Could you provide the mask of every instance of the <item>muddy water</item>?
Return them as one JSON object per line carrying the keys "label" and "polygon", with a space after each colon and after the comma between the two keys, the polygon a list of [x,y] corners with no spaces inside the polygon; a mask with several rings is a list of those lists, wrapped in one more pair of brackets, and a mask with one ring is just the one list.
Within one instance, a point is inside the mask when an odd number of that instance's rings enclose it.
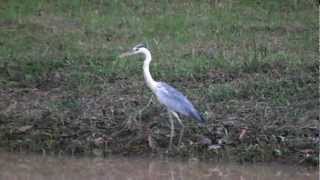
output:
{"label": "muddy water", "polygon": [[13,180],[18,180],[22,179],[31,180],[39,180],[43,179],[50,180],[88,180],[90,179],[103,180],[190,180],[200,179],[201,180],[283,180],[287,179],[294,180],[317,180],[319,175],[316,169],[310,170],[300,167],[293,167],[273,164],[265,165],[244,165],[213,163],[206,163],[195,160],[184,161],[143,158],[130,158],[116,157],[104,159],[102,158],[77,158],[55,157],[28,155],[20,155],[4,153],[0,153],[0,179]]}

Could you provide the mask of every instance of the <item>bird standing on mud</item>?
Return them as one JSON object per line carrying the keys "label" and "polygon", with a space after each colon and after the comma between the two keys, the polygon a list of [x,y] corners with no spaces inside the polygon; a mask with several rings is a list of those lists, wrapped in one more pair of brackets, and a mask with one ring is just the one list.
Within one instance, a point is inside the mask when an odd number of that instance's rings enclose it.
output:
{"label": "bird standing on mud", "polygon": [[202,124],[206,122],[202,115],[195,108],[191,102],[180,92],[171,86],[163,82],[159,82],[154,80],[151,75],[149,70],[149,66],[152,59],[150,51],[146,48],[144,44],[138,44],[129,51],[118,56],[121,58],[132,55],[137,54],[143,54],[145,57],[143,68],[144,72],[144,78],[148,87],[149,87],[156,96],[159,102],[166,107],[168,111],[171,128],[170,141],[169,145],[169,149],[171,149],[174,133],[174,123],[172,115],[178,120],[182,127],[179,138],[178,144],[180,144],[183,136],[184,130],[184,125],[179,117],[178,113],[188,117],[190,117],[198,121],[198,123]]}

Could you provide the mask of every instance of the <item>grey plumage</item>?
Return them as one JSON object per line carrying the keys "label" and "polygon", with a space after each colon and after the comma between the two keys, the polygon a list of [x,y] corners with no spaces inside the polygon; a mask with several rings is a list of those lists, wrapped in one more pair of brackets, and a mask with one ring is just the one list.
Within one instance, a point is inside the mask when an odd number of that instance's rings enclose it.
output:
{"label": "grey plumage", "polygon": [[202,117],[201,113],[198,112],[190,101],[182,93],[166,83],[162,82],[158,82],[157,87],[155,91],[155,93],[160,103],[164,105],[170,110],[177,112],[185,116],[190,117],[196,120],[200,123],[205,123],[205,119]]}

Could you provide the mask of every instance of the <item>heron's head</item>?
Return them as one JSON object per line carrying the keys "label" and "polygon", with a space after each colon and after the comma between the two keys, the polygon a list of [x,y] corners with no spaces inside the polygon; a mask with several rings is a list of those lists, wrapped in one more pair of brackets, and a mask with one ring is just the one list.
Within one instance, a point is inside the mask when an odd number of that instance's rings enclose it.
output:
{"label": "heron's head", "polygon": [[133,47],[132,49],[127,52],[123,53],[119,56],[121,58],[136,54],[143,53],[145,53],[143,52],[147,49],[146,48],[145,44],[141,43],[142,44],[139,44]]}

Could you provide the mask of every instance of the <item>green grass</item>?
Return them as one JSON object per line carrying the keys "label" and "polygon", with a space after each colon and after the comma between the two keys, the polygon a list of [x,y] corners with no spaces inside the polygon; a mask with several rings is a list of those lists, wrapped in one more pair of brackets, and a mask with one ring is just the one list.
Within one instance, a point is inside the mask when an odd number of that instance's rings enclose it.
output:
{"label": "green grass", "polygon": [[[154,60],[151,64],[151,72],[155,79],[169,82],[188,95],[206,115],[211,123],[216,123],[215,114],[219,117],[230,113],[217,111],[215,104],[220,104],[227,110],[229,103],[240,102],[234,113],[241,115],[241,103],[253,102],[258,103],[265,103],[274,110],[283,107],[293,112],[301,110],[299,117],[308,119],[307,114],[319,108],[318,97],[319,72],[318,49],[318,2],[314,0],[298,1],[300,0],[268,1],[257,0],[225,1],[146,1],[141,0],[135,1],[90,1],[82,0],[60,1],[37,0],[30,2],[18,0],[0,0],[0,89],[5,93],[0,95],[3,99],[9,91],[18,92],[11,97],[18,102],[22,91],[27,91],[26,98],[35,99],[35,89],[44,93],[48,93],[48,97],[40,102],[34,102],[33,106],[24,101],[26,108],[45,110],[52,113],[56,118],[79,120],[91,117],[105,119],[102,112],[108,111],[112,122],[127,121],[131,116],[130,112],[139,110],[147,103],[151,93],[143,86],[142,57],[132,57],[119,60],[118,55],[140,42],[145,42],[151,50]],[[288,124],[293,120],[284,115]],[[159,114],[155,114],[148,119],[156,119]],[[24,117],[23,107],[20,111],[22,117]],[[45,101],[45,107],[38,106]],[[9,99],[1,107],[6,107]],[[153,109],[160,109],[157,104]],[[260,152],[261,146],[256,148]]]}

